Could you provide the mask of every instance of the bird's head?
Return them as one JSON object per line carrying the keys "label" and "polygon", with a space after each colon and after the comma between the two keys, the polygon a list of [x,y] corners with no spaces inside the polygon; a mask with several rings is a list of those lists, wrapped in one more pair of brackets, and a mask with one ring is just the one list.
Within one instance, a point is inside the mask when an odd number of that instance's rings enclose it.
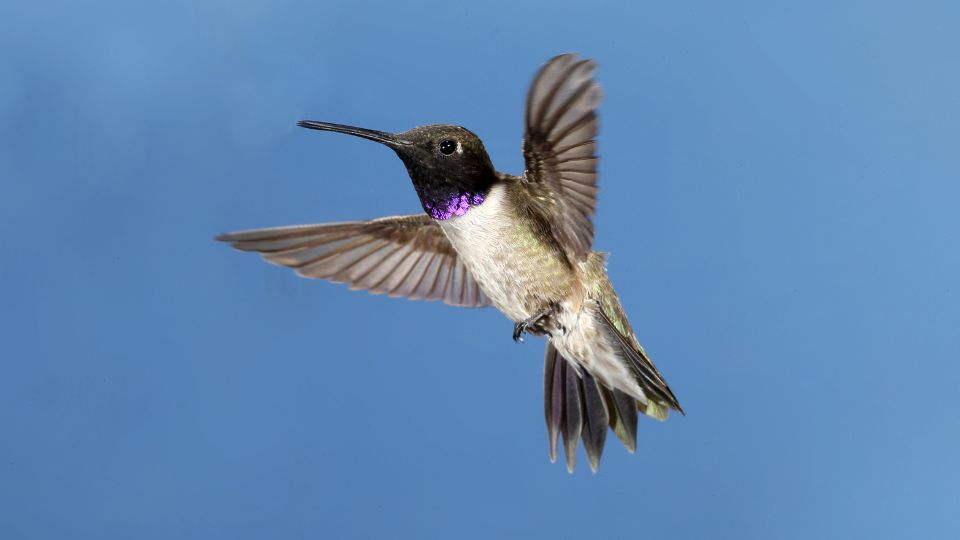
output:
{"label": "bird's head", "polygon": [[337,124],[302,120],[298,125],[306,128],[343,133],[379,142],[393,149],[404,163],[425,211],[435,219],[441,220],[466,213],[469,208],[482,203],[491,186],[497,179],[495,170],[481,140],[474,133],[460,126],[440,124],[421,126],[396,134]]}

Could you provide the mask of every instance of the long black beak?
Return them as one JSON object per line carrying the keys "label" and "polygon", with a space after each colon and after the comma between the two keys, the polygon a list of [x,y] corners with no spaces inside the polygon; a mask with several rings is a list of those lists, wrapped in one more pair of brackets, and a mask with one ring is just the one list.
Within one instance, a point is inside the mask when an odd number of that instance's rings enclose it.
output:
{"label": "long black beak", "polygon": [[336,132],[347,134],[378,142],[394,148],[401,145],[408,145],[413,143],[397,138],[394,134],[346,125],[331,123],[305,120],[297,123],[298,126],[311,129]]}

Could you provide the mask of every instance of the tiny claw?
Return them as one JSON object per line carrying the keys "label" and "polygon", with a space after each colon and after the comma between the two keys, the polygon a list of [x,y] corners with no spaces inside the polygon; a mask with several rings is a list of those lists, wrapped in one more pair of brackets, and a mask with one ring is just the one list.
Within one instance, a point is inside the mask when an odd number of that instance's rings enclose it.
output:
{"label": "tiny claw", "polygon": [[[551,310],[544,310],[523,321],[515,323],[514,327],[513,338],[515,342],[523,342],[522,333],[528,332],[528,328],[538,324],[543,318],[551,314]],[[553,337],[552,333],[542,327],[538,327],[534,330],[540,335],[545,334],[551,337]]]}
{"label": "tiny claw", "polygon": [[519,323],[515,323],[514,328],[513,334],[512,336],[514,341],[518,343],[522,343],[523,339],[522,334],[526,327],[525,323],[521,322]]}

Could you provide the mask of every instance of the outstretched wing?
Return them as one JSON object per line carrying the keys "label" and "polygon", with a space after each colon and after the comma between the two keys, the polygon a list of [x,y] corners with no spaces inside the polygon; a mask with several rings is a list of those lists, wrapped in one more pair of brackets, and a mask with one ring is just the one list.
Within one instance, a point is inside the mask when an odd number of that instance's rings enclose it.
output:
{"label": "outstretched wing", "polygon": [[270,228],[229,233],[218,236],[217,240],[231,243],[238,250],[259,252],[266,261],[293,268],[301,276],[349,284],[351,289],[364,289],[373,293],[407,297],[411,299],[441,300],[451,305],[473,307],[487,306],[489,302],[437,223],[424,213],[362,221]]}
{"label": "outstretched wing", "polygon": [[597,65],[591,60],[578,60],[574,54],[565,54],[554,58],[545,64],[535,77],[527,96],[523,150],[526,166],[524,180],[531,192],[531,198],[550,224],[556,237],[572,261],[584,260],[591,250],[593,237],[592,217],[596,206],[597,163],[595,138],[598,130],[597,108],[602,98],[601,88],[591,77]]}

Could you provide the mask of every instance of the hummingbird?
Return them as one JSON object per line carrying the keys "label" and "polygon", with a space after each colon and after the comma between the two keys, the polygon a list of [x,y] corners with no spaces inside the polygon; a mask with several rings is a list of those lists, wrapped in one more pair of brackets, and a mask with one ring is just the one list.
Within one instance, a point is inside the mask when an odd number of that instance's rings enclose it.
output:
{"label": "hummingbird", "polygon": [[638,413],[664,421],[671,408],[684,414],[678,400],[637,339],[606,273],[606,254],[592,250],[597,190],[597,110],[602,98],[594,61],[565,53],[546,62],[535,76],[526,96],[522,150],[526,169],[518,176],[496,171],[479,137],[462,126],[437,124],[415,127],[405,132],[391,133],[333,123],[307,120],[298,122],[300,127],[346,134],[378,142],[394,151],[404,164],[424,212],[369,220],[269,228],[227,233],[216,238],[240,250],[258,252],[268,262],[293,268],[300,276],[349,284],[349,288],[413,299],[438,300],[454,306],[474,307],[493,306],[514,322],[512,338],[521,342],[524,334],[546,337],[544,368],[544,409],[551,461],[555,463],[561,438],[568,471],[573,473],[578,443],[581,439],[592,470],[596,473],[609,428],[632,454],[636,449]]}

